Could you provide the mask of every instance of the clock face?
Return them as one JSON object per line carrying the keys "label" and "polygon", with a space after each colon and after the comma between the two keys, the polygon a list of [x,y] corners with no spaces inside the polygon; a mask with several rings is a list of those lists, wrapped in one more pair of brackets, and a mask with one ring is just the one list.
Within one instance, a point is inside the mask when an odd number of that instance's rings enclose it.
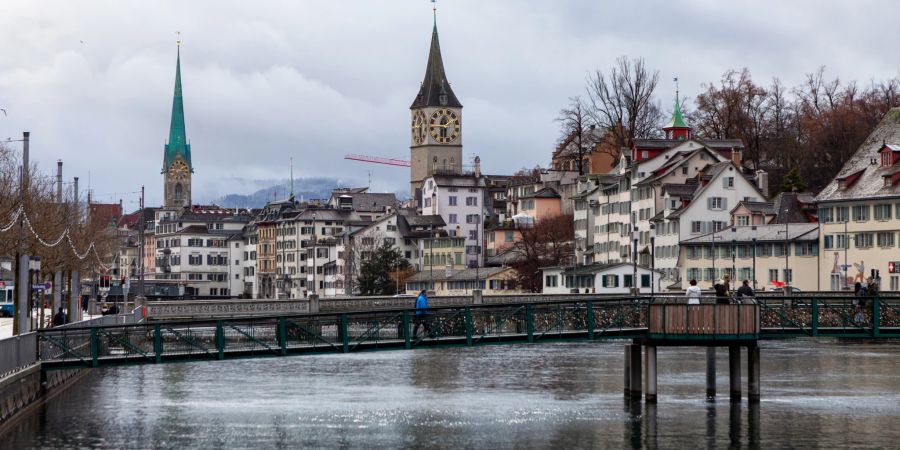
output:
{"label": "clock face", "polygon": [[446,144],[453,142],[458,138],[461,127],[458,115],[452,110],[445,108],[435,111],[430,118],[429,126],[432,137],[437,143]]}
{"label": "clock face", "polygon": [[425,139],[427,130],[427,119],[423,111],[417,111],[413,116],[411,126],[412,138],[414,145],[419,145],[423,143]]}
{"label": "clock face", "polygon": [[189,169],[185,163],[180,160],[175,160],[170,166],[169,171],[169,175],[172,179],[181,180],[187,179],[189,173]]}

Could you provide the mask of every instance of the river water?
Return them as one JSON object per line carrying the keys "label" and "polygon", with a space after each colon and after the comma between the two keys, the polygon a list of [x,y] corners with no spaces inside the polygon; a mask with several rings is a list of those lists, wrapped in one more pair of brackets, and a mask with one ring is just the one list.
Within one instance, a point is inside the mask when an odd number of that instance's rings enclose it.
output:
{"label": "river water", "polygon": [[[215,362],[200,362],[99,369],[22,421],[0,441],[0,448],[296,448],[300,447],[435,448],[662,448],[897,447],[900,441],[900,343],[851,343],[828,340],[762,341],[761,356],[762,402],[756,405],[728,401],[727,350],[718,350],[718,400],[705,400],[705,350],[699,349],[659,348],[659,402],[655,407],[627,401],[622,396],[623,343],[576,343],[500,346],[308,356]],[[741,366],[746,372],[746,352]]]}

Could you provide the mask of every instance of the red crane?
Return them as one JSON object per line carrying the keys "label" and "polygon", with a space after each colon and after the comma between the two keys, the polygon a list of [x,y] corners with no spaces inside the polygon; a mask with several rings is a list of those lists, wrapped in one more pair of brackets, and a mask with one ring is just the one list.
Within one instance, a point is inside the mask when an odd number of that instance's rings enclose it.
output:
{"label": "red crane", "polygon": [[360,161],[362,162],[404,167],[410,167],[410,161],[406,160],[392,158],[388,158],[364,155],[356,154],[347,154],[343,159],[350,160]]}

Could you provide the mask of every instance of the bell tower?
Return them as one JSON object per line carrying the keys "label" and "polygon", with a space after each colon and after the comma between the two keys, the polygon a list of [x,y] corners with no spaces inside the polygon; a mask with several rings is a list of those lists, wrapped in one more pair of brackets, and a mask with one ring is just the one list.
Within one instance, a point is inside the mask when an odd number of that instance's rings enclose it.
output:
{"label": "bell tower", "polygon": [[665,138],[671,140],[688,140],[692,138],[692,128],[687,125],[684,121],[680,104],[679,91],[677,85],[678,80],[676,76],[675,80],[676,84],[676,90],[675,103],[672,117],[663,130]]}
{"label": "bell tower", "polygon": [[180,39],[178,45],[178,52],[176,64],[176,73],[171,120],[168,142],[164,148],[164,159],[161,173],[164,177],[164,207],[169,208],[189,207],[191,203],[191,181],[193,170],[191,162],[190,143],[187,141],[184,114],[180,66]]}
{"label": "bell tower", "polygon": [[421,185],[426,178],[436,173],[459,174],[462,168],[462,106],[447,80],[441,54],[435,16],[430,48],[425,75],[418,92],[410,108],[411,114],[411,166],[410,179],[411,195],[421,204]]}

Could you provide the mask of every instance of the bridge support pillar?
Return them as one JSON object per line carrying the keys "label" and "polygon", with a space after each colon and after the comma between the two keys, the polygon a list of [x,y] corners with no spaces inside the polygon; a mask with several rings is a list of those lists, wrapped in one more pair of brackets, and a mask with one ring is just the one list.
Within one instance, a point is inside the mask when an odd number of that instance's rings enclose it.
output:
{"label": "bridge support pillar", "polygon": [[631,391],[631,349],[632,344],[624,344],[624,370],[623,368],[624,375],[624,394],[625,398],[630,397]]}
{"label": "bridge support pillar", "polygon": [[630,395],[631,399],[639,401],[642,397],[642,345],[640,344],[631,344],[630,347]]}
{"label": "bridge support pillar", "polygon": [[716,347],[707,347],[706,352],[706,394],[708,399],[714,399],[716,395]]}
{"label": "bridge support pillar", "polygon": [[482,290],[478,289],[476,289],[472,291],[472,300],[474,305],[479,305],[483,304],[483,294]]}
{"label": "bridge support pillar", "polygon": [[729,367],[730,389],[730,397],[732,401],[741,401],[741,355],[740,346],[734,345],[729,346]]}
{"label": "bridge support pillar", "polygon": [[319,313],[319,298],[317,294],[311,294],[308,296],[309,308],[309,313]]}
{"label": "bridge support pillar", "polygon": [[644,355],[645,359],[645,401],[648,403],[656,403],[657,399],[657,347],[652,345],[647,345]]}
{"label": "bridge support pillar", "polygon": [[748,346],[748,398],[750,402],[760,402],[760,350],[758,345]]}

